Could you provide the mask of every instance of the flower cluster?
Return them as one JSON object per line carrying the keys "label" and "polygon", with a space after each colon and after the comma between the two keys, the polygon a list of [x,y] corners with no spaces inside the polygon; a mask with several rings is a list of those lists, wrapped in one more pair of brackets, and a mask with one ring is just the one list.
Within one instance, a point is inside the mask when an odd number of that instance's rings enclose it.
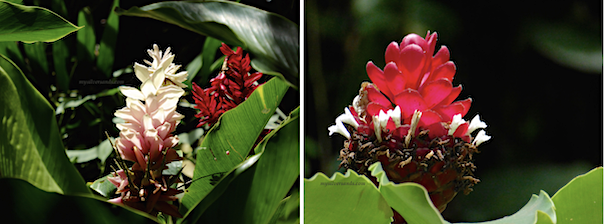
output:
{"label": "flower cluster", "polygon": [[193,97],[196,104],[195,108],[201,111],[195,116],[201,119],[197,127],[200,127],[206,124],[210,126],[214,124],[223,113],[235,107],[248,98],[251,94],[259,85],[257,81],[261,78],[262,73],[258,72],[250,73],[251,69],[249,55],[243,56],[243,50],[238,46],[236,51],[231,50],[227,45],[223,43],[220,49],[222,53],[226,56],[220,73],[214,78],[210,80],[211,86],[205,89],[200,88],[197,84],[193,83]]}
{"label": "flower cluster", "polygon": [[186,81],[187,71],[176,73],[181,66],[172,63],[174,57],[169,48],[163,54],[155,44],[152,50],[147,50],[153,61],[145,61],[148,66],[135,63],[134,67],[135,75],[142,83],[139,89],[121,85],[120,90],[126,97],[126,107],[116,111],[115,116],[124,120],[126,123],[116,124],[120,132],[120,137],[116,138],[115,145],[122,159],[135,162],[129,169],[123,161],[118,163],[121,169],[115,172],[113,177],[108,178],[116,187],[121,196],[110,201],[114,203],[126,205],[151,214],[156,214],[160,211],[173,216],[181,217],[176,207],[168,202],[176,200],[175,195],[183,191],[169,187],[179,179],[177,174],[163,174],[168,163],[182,159],[173,148],[180,142],[177,136],[171,134],[184,116],[175,111],[180,98],[184,93],[183,87],[187,86],[181,82]]}
{"label": "flower cluster", "polygon": [[376,162],[381,162],[389,179],[395,182],[415,182],[424,186],[428,191],[435,206],[442,211],[457,192],[463,190],[467,194],[478,180],[472,176],[475,167],[472,162],[472,154],[477,152],[477,146],[490,138],[483,129],[473,136],[474,131],[488,127],[477,114],[469,123],[463,119],[470,107],[472,99],[455,101],[462,89],[461,85],[453,88],[452,81],[456,71],[455,63],[449,61],[450,53],[447,47],[442,46],[434,56],[437,34],[428,32],[425,38],[415,34],[406,35],[400,43],[392,42],[387,48],[385,54],[386,64],[383,70],[379,68],[372,62],[368,62],[366,69],[369,77],[373,83],[363,83],[351,106],[345,108],[345,113],[336,118],[335,125],[329,127],[330,135],[338,133],[347,138],[340,154],[341,166],[352,169],[368,176],[367,167]]}

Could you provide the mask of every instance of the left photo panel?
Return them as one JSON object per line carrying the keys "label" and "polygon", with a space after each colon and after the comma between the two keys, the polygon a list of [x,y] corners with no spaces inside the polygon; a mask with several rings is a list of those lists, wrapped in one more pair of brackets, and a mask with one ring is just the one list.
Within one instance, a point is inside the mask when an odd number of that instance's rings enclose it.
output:
{"label": "left photo panel", "polygon": [[7,223],[300,223],[300,122],[301,118],[300,45],[300,1],[141,1],[104,0],[100,1],[17,1],[0,2],[0,65],[0,191],[9,192],[0,198],[11,206],[1,210],[0,214]]}

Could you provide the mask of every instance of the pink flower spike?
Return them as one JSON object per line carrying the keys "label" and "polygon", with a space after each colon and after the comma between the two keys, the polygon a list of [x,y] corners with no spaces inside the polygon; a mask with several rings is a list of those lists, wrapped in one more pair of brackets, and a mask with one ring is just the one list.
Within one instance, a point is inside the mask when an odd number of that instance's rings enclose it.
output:
{"label": "pink flower spike", "polygon": [[398,68],[406,78],[406,82],[405,84],[406,88],[417,89],[420,79],[420,72],[421,72],[425,62],[424,51],[421,47],[415,44],[411,44],[402,49],[401,52],[400,57],[402,61],[402,64],[397,64]]}
{"label": "pink flower spike", "polygon": [[429,83],[425,85],[420,89],[420,93],[425,101],[428,108],[433,107],[441,102],[448,97],[451,92],[452,88],[451,82],[445,79],[441,79]]}
{"label": "pink flower spike", "polygon": [[400,51],[398,43],[393,41],[388,46],[385,53],[385,59],[386,63],[392,62],[396,63],[400,63],[399,58]]}
{"label": "pink flower spike", "polygon": [[452,88],[450,94],[444,99],[441,102],[434,106],[434,107],[438,107],[448,105],[452,103],[459,95],[461,93],[462,87],[460,84],[459,86]]}
{"label": "pink flower spike", "polygon": [[376,103],[386,108],[389,108],[393,105],[392,104],[388,98],[387,98],[372,85],[368,85],[365,89],[367,92],[367,96],[369,101],[373,103]]}
{"label": "pink flower spike", "polygon": [[433,138],[445,136],[447,135],[447,129],[440,123],[434,123],[424,127],[428,130],[430,130],[428,133],[429,137],[433,139]]}
{"label": "pink flower spike", "polygon": [[387,96],[392,96],[391,92],[389,89],[384,76],[384,72],[376,66],[371,61],[367,63],[366,68],[367,73],[369,77],[374,84],[376,86],[377,86],[382,93]]}
{"label": "pink flower spike", "polygon": [[462,114],[464,110],[464,106],[458,103],[454,103],[454,104],[449,105],[438,108],[434,108],[434,111],[438,113],[443,119],[443,121],[448,122],[452,120],[454,115],[458,114]]}
{"label": "pink flower spike", "polygon": [[401,48],[404,48],[410,45],[414,44],[423,49],[428,49],[426,40],[422,37],[414,33],[407,35],[402,39],[401,44],[400,43]]}
{"label": "pink flower spike", "polygon": [[409,123],[407,119],[411,117],[416,110],[422,111],[426,109],[426,104],[420,94],[417,90],[407,89],[395,96],[394,100],[396,105],[400,107],[402,113],[401,117],[405,119],[405,123]]}
{"label": "pink flower spike", "polygon": [[432,110],[425,110],[424,112],[423,110],[422,116],[419,122],[420,122],[419,125],[421,127],[426,127],[431,125],[435,123],[440,123],[442,120],[441,116],[439,114]]}
{"label": "pink flower spike", "polygon": [[136,155],[135,157],[133,150],[132,152],[132,148],[134,145],[128,140],[120,137],[116,139],[116,144],[119,152],[123,160],[124,159],[130,161],[136,161]]}
{"label": "pink flower spike", "polygon": [[456,71],[456,68],[454,63],[450,61],[447,62],[439,66],[434,70],[429,79],[428,82],[441,79],[447,79],[448,81],[452,81]]}
{"label": "pink flower spike", "polygon": [[[401,72],[395,63],[391,62],[387,63],[384,69],[384,74],[385,80],[389,90],[392,92],[400,92],[404,90],[407,83],[406,84],[405,76],[403,76]],[[392,97],[394,96],[390,95],[387,97],[394,98]]]}
{"label": "pink flower spike", "polygon": [[437,67],[449,61],[450,57],[450,53],[447,47],[445,46],[441,46],[440,50],[436,53],[432,60],[432,66],[431,64],[432,69],[431,70],[435,69]]}
{"label": "pink flower spike", "polygon": [[143,154],[142,154],[141,150],[140,150],[135,146],[133,149],[134,153],[136,157],[137,161],[136,161],[137,163],[143,171],[146,170],[146,166],[147,164]]}
{"label": "pink flower spike", "polygon": [[458,126],[454,133],[452,135],[455,137],[460,137],[458,138],[464,137],[468,129],[469,123],[465,122]]}
{"label": "pink flower spike", "polygon": [[427,42],[427,44],[428,48],[426,49],[428,54],[426,55],[430,57],[431,57],[435,49],[437,38],[438,36],[436,32],[435,32],[431,34],[430,35],[430,31],[428,31],[425,39]]}

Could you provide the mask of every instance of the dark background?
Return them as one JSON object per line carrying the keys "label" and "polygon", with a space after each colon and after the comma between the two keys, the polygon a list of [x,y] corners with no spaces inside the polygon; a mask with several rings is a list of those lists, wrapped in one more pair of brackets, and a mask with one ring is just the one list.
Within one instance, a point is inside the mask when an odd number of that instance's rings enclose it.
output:
{"label": "dark background", "polygon": [[528,202],[531,194],[538,194],[542,188],[552,196],[561,187],[575,176],[602,165],[602,1],[450,1],[421,0],[404,1],[382,0],[328,1],[306,0],[305,5],[305,137],[305,177],[309,178],[317,172],[323,172],[330,176],[337,171],[337,156],[345,138],[335,135],[329,138],[327,129],[357,94],[362,81],[369,81],[365,69],[366,62],[371,60],[382,69],[384,65],[384,52],[390,42],[399,41],[410,32],[425,36],[428,30],[438,32],[437,50],[442,44],[448,47],[458,70],[452,84],[464,86],[458,99],[473,98],[472,106],[465,119],[470,120],[477,112],[489,126],[486,131],[493,138],[479,147],[481,153],[476,156],[477,176],[481,181],[468,196],[458,195],[443,214],[448,221],[484,221],[512,214]]}

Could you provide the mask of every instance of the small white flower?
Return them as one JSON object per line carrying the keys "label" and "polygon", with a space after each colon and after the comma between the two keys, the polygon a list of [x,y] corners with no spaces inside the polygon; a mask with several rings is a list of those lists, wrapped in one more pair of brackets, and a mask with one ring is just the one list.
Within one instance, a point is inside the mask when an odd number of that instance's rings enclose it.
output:
{"label": "small white flower", "polygon": [[362,96],[358,95],[353,99],[353,101],[352,105],[355,111],[359,114],[363,114],[364,110],[364,107],[361,106],[361,97]]}
{"label": "small white flower", "polygon": [[478,114],[470,121],[469,126],[467,132],[468,136],[469,135],[474,131],[478,129],[483,129],[487,127],[487,124],[484,122],[480,120],[480,116]]}
{"label": "small white flower", "polygon": [[423,113],[421,111],[417,110],[415,110],[413,116],[411,120],[410,128],[406,136],[405,137],[405,142],[404,146],[407,147],[408,147],[411,141],[411,138],[413,138],[416,130],[418,126],[420,120]]}
{"label": "small white flower", "polygon": [[395,124],[396,129],[397,128],[401,126],[401,111],[399,106],[395,107],[397,108],[391,109],[389,109],[386,113],[382,110],[380,110],[379,114],[373,117],[374,129],[376,136],[379,141],[381,141],[381,133],[386,131],[386,128],[389,121],[391,117],[393,121]]}
{"label": "small white flower", "polygon": [[347,106],[345,109],[345,114],[340,115],[337,119],[340,119],[342,122],[353,126],[355,129],[358,128],[359,124],[358,123],[348,108]]}
{"label": "small white flower", "polygon": [[399,106],[398,105],[393,109],[395,110],[388,110],[387,115],[392,118],[394,123],[395,123],[395,127],[397,128],[401,126],[401,110]]}
{"label": "small white flower", "polygon": [[480,130],[477,135],[474,139],[472,143],[475,146],[477,146],[486,141],[490,140],[491,138],[492,137],[485,134],[487,133],[483,130]]}
{"label": "small white flower", "polygon": [[350,134],[345,127],[342,122],[336,122],[336,124],[331,126],[328,128],[330,137],[333,133],[338,133],[343,136],[347,138],[348,139],[350,139]]}
{"label": "small white flower", "polygon": [[384,129],[386,128],[388,121],[390,117],[390,111],[387,112],[389,113],[386,113],[382,110],[380,110],[378,117],[379,125],[381,128],[381,129],[385,131]]}
{"label": "small white flower", "polygon": [[265,129],[269,129],[273,130],[278,128],[285,119],[287,119],[287,117],[278,107],[275,112],[276,112],[269,120],[267,124],[265,125]]}
{"label": "small white flower", "polygon": [[377,139],[377,142],[381,142],[382,140],[381,135],[381,131],[382,129],[380,123],[379,116],[373,116],[374,131],[375,134]]}
{"label": "small white flower", "polygon": [[350,139],[350,134],[344,125],[344,123],[351,125],[356,129],[359,125],[356,121],[354,117],[348,108],[345,108],[345,113],[340,115],[336,119],[336,124],[329,127],[328,130],[331,132],[329,133],[330,137],[333,133],[338,133],[347,138],[348,139]]}
{"label": "small white flower", "polygon": [[466,121],[462,118],[461,114],[458,114],[453,116],[453,120],[451,122],[449,130],[448,135],[453,135],[458,127],[462,124],[466,123]]}

